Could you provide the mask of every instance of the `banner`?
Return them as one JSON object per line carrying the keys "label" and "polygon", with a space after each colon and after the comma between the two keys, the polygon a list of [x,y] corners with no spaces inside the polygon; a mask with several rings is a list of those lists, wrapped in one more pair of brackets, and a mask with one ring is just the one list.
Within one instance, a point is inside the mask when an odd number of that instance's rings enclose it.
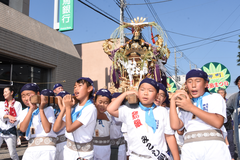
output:
{"label": "banner", "polygon": [[59,31],[64,32],[62,31],[66,31],[73,30],[73,15],[74,11],[73,9],[74,3],[73,5],[74,1],[72,0],[60,0],[60,4],[59,5],[60,9],[59,16]]}
{"label": "banner", "polygon": [[201,69],[207,73],[208,74],[209,82],[208,89],[210,92],[217,93],[218,89],[221,88],[225,89],[230,85],[231,77],[229,70],[223,65],[220,63],[215,62],[212,62],[205,64]]}
{"label": "banner", "polygon": [[176,84],[175,83],[171,78],[167,77],[167,91],[173,93],[177,90]]}

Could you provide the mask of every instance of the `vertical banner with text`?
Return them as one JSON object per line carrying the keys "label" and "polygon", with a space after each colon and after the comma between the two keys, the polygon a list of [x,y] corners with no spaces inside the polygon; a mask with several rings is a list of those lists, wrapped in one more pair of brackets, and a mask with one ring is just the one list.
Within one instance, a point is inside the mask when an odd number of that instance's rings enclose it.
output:
{"label": "vertical banner with text", "polygon": [[59,9],[60,7],[59,18],[59,31],[64,32],[62,31],[66,31],[73,30],[73,18],[74,18],[73,16],[74,12],[73,8],[74,4],[74,0],[60,0]]}

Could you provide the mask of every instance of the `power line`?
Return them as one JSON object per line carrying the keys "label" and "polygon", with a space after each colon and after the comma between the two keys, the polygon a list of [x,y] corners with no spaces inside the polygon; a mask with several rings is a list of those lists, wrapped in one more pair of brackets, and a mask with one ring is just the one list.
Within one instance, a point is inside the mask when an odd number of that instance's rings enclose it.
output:
{"label": "power line", "polygon": [[[228,17],[232,17],[230,16],[240,7],[240,3],[235,10],[224,20],[221,24],[210,36],[214,34],[225,22],[230,18]],[[204,58],[207,57],[205,56],[210,52],[206,52],[206,54],[205,53]],[[196,48],[191,54],[197,50]]]}
{"label": "power line", "polygon": [[114,17],[110,14],[106,12],[92,3],[87,0],[86,1],[93,6],[98,9],[102,12],[109,16],[117,21],[118,21],[118,19]]}
{"label": "power line", "polygon": [[80,0],[77,0],[80,2],[93,10],[98,13],[109,19],[118,24],[120,24],[120,22],[118,22],[110,17],[95,9],[87,4]]}
{"label": "power line", "polygon": [[[153,16],[156,22],[160,24],[165,31],[166,31],[166,30],[163,24],[157,14],[155,10],[151,4],[148,3],[151,1],[147,0],[144,0],[147,5],[147,6],[149,10]],[[168,35],[169,41],[172,46],[177,46],[169,34]],[[196,64],[194,63],[182,52],[182,56],[185,57],[183,58],[189,62],[191,62],[191,64]],[[179,47],[175,48],[177,49],[177,52],[181,52],[182,51],[177,48]]]}
{"label": "power line", "polygon": [[142,5],[151,4],[160,3],[172,1],[173,0],[166,0],[162,1],[154,2],[149,3],[145,3],[133,4],[126,4],[129,5]]}
{"label": "power line", "polygon": [[[183,49],[180,50],[183,51],[195,48],[199,47],[210,44],[211,43],[213,43],[217,41],[218,40],[210,42],[209,42],[202,44],[201,44],[197,46],[187,48]],[[230,36],[223,38],[220,39],[225,39],[235,36],[240,35],[238,34]]]}
{"label": "power line", "polygon": [[[198,37],[184,34],[172,31],[166,30],[164,31],[168,32],[180,35],[188,37],[201,39],[203,40],[192,42],[190,43],[195,43],[205,40],[215,40],[215,41],[217,40],[213,39],[212,38],[220,36],[234,32],[239,31],[240,29],[238,30],[237,30],[229,32],[215,36],[207,38]],[[222,41],[225,42],[236,43],[238,42],[232,41]],[[181,46],[183,45],[179,45],[177,46]],[[223,40],[218,40],[221,41]]]}

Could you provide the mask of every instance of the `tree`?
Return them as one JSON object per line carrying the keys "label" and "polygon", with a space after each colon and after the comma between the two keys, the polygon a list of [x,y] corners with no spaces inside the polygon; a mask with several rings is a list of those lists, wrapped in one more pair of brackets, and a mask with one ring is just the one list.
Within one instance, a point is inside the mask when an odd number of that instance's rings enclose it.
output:
{"label": "tree", "polygon": [[[237,61],[237,65],[240,66],[240,52],[239,51],[237,57],[238,57]],[[238,40],[239,44],[238,47],[240,50],[240,39]],[[238,36],[240,37],[240,35]]]}

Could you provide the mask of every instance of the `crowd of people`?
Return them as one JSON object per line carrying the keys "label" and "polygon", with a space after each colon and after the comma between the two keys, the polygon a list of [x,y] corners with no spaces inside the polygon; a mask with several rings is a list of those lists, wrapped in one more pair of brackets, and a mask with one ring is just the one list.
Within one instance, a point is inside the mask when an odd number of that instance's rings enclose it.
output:
{"label": "crowd of people", "polygon": [[[53,90],[47,89],[40,90],[37,84],[33,83],[25,84],[20,90],[22,102],[28,107],[22,110],[22,104],[14,99],[14,88],[11,86],[4,88],[4,94],[5,102],[0,102],[0,146],[5,141],[8,147],[11,159],[18,160],[19,158],[16,151],[17,139],[17,129],[25,133],[25,136],[28,141],[28,147],[23,156],[22,160],[124,160],[173,160],[229,160],[234,159],[233,124],[231,115],[236,107],[229,102],[227,106],[226,91],[223,89],[219,89],[218,93],[210,93],[207,88],[208,86],[208,76],[204,71],[197,69],[193,69],[186,74],[185,90],[178,90],[173,94],[169,95],[164,85],[159,83],[152,79],[148,78],[143,79],[139,84],[138,91],[132,90],[121,93],[115,93],[111,94],[110,91],[104,88],[95,92],[93,85],[93,81],[87,77],[82,77],[77,80],[74,85],[74,95],[66,92],[61,84],[55,84]],[[138,98],[139,102],[136,107],[131,107],[125,98],[133,94]],[[31,103],[31,97],[35,95],[41,95],[41,103],[37,104]],[[57,96],[57,105],[53,105],[48,102],[50,96]],[[240,87],[240,75],[236,80],[235,84]],[[231,102],[236,99],[235,96]]]}

